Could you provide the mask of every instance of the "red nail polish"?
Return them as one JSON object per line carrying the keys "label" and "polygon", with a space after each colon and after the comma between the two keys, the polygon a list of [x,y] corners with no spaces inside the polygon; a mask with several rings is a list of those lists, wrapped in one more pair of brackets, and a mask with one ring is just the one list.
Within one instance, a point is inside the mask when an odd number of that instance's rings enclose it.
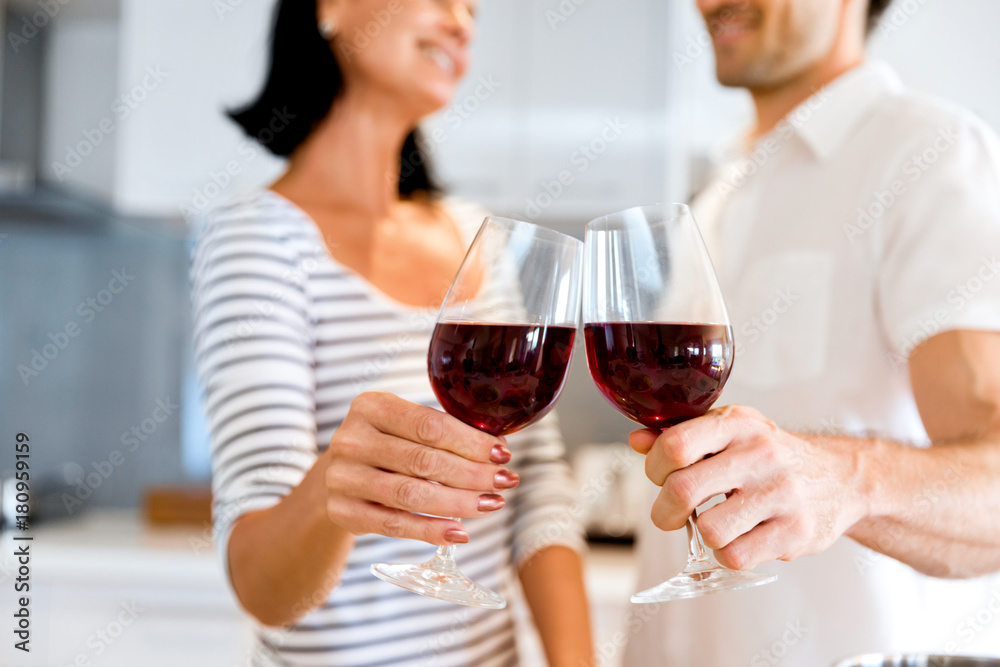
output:
{"label": "red nail polish", "polygon": [[515,473],[506,469],[502,469],[495,474],[494,483],[495,488],[503,490],[514,488],[519,482],[519,476]]}
{"label": "red nail polish", "polygon": [[490,459],[493,463],[500,464],[505,464],[510,461],[511,457],[510,451],[502,445],[498,444],[493,446]]}
{"label": "red nail polish", "polygon": [[457,544],[464,544],[470,541],[469,535],[465,531],[456,529],[447,530],[444,535],[445,539],[449,542]]}
{"label": "red nail polish", "polygon": [[504,506],[505,502],[504,498],[502,496],[495,494],[484,494],[479,497],[477,508],[479,512],[490,512],[498,510]]}

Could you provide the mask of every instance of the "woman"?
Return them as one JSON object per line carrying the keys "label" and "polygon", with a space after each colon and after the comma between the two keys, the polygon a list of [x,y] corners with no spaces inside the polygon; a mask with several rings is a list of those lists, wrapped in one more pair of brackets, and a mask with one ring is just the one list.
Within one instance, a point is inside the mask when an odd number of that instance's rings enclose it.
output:
{"label": "woman", "polygon": [[[471,543],[458,553],[463,570],[479,583],[508,594],[506,574],[516,568],[551,665],[589,664],[592,655],[580,560],[581,534],[569,507],[572,499],[558,433],[551,419],[505,441],[479,432],[438,411],[426,374],[426,353],[437,310],[483,213],[439,197],[430,182],[414,130],[420,119],[447,104],[466,68],[476,0],[283,0],[278,7],[269,77],[258,100],[232,117],[273,152],[289,157],[288,170],[270,189],[210,216],[200,233],[192,268],[198,361],[213,435],[213,478],[217,539],[237,599],[263,625],[252,664],[323,665],[505,665],[518,663],[511,613],[459,607],[394,588],[367,573],[372,562],[421,562],[439,545]],[[464,524],[437,516],[468,518]]]}

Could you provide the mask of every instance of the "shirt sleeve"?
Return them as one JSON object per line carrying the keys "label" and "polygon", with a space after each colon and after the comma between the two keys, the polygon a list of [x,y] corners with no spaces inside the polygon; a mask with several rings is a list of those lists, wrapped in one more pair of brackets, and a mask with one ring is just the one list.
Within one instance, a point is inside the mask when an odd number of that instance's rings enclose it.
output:
{"label": "shirt sleeve", "polygon": [[513,557],[515,566],[519,568],[532,556],[541,550],[553,546],[566,546],[582,554],[586,551],[582,521],[582,507],[576,500],[576,491],[570,468],[565,457],[565,449],[555,413],[551,413],[534,425],[507,438],[513,457],[508,467],[519,474],[521,479],[513,504],[514,521],[513,532]]}
{"label": "shirt sleeve", "polygon": [[205,393],[205,407],[212,436],[213,536],[228,576],[227,544],[234,522],[245,514],[273,506],[299,484],[317,457],[313,359],[307,300],[294,250],[273,230],[274,224],[253,211],[231,211],[211,217],[198,233],[192,256],[191,271],[196,365]]}
{"label": "shirt sleeve", "polygon": [[895,210],[890,209],[881,245],[880,273],[878,281],[879,313],[893,353],[904,359],[923,341],[946,330],[1000,330],[1000,145],[995,134],[985,125],[972,119],[955,118],[920,135],[904,156],[900,180],[906,189]]}

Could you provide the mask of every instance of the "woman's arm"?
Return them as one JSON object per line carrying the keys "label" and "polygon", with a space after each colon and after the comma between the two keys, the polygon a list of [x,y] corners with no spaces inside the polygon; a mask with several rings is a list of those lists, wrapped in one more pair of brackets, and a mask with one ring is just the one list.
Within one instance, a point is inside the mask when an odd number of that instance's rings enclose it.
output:
{"label": "woman's arm", "polygon": [[593,644],[591,633],[588,602],[585,590],[582,559],[576,551],[564,546],[552,546],[539,551],[520,567],[519,574],[525,595],[538,629],[550,667],[580,667],[593,664]]}
{"label": "woman's arm", "polygon": [[520,475],[521,483],[513,497],[514,525],[514,558],[525,594],[551,666],[571,665],[575,667],[590,665],[593,657],[588,604],[585,591],[581,553],[585,551],[584,531],[575,508],[576,494],[556,416],[552,414],[523,432],[509,437],[514,455],[511,465]]}
{"label": "woman's arm", "polygon": [[[339,580],[357,535],[372,533],[442,545],[468,542],[469,538],[460,522],[439,517],[475,518],[487,515],[503,507],[503,498],[495,493],[517,485],[518,477],[501,466],[511,458],[502,440],[478,431],[441,412],[386,394],[360,394],[329,446],[299,484],[275,506],[246,515],[235,523],[228,545],[230,577],[241,604],[262,623],[272,626],[288,625],[324,602]],[[500,502],[480,509],[483,498]]]}
{"label": "woman's arm", "polygon": [[308,298],[301,283],[299,256],[256,210],[238,210],[221,215],[201,233],[192,261],[192,289],[198,369],[206,391],[206,407],[212,431],[214,524],[217,544],[225,558],[233,588],[246,610],[267,625],[287,625],[324,602],[342,573],[356,535],[372,533],[442,544],[469,540],[460,523],[421,515],[479,517],[499,508],[504,500],[495,492],[516,486],[519,479],[501,466],[511,458],[503,440],[486,435],[438,411],[385,394],[358,395],[323,455],[317,451],[314,357]]}
{"label": "woman's arm", "polygon": [[287,625],[324,602],[338,582],[355,540],[354,535],[332,523],[326,513],[326,489],[322,479],[329,460],[328,454],[322,454],[298,486],[276,505],[244,515],[234,525],[228,544],[228,565],[233,588],[242,606],[263,624],[270,626]]}

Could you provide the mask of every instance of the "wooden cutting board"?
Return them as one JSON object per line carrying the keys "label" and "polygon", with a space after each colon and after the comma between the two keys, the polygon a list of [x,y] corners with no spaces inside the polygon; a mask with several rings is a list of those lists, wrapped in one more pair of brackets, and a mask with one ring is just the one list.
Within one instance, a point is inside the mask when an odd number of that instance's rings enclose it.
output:
{"label": "wooden cutting board", "polygon": [[155,525],[203,525],[211,520],[212,495],[210,485],[193,485],[191,486],[162,486],[148,487],[143,493],[143,508],[145,517],[148,522]]}

